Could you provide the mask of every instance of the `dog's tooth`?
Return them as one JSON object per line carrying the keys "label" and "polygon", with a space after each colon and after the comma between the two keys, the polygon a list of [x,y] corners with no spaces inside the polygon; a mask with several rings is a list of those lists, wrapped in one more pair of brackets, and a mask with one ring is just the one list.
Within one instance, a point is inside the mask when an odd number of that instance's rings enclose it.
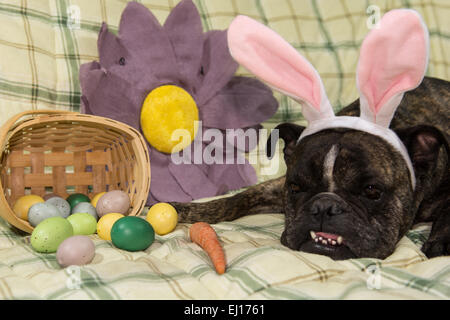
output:
{"label": "dog's tooth", "polygon": [[312,239],[314,240],[316,237],[316,236],[315,232],[311,230],[310,233]]}
{"label": "dog's tooth", "polygon": [[320,236],[319,239],[319,241],[322,241],[323,239],[324,238]]}
{"label": "dog's tooth", "polygon": [[334,245],[336,245],[338,243],[334,240],[332,240],[331,244]]}
{"label": "dog's tooth", "polygon": [[337,241],[337,242],[339,245],[342,244],[343,240],[342,236],[338,236]]}
{"label": "dog's tooth", "polygon": [[320,240],[317,238],[315,238],[314,241],[317,242]]}
{"label": "dog's tooth", "polygon": [[326,240],[322,240],[322,244],[327,245],[327,241]]}

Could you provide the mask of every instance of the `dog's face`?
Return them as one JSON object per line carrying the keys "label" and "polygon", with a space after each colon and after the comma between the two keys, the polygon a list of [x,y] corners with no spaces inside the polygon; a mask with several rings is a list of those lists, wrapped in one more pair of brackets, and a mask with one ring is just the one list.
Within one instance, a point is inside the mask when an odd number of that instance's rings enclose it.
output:
{"label": "dog's face", "polygon": [[281,239],[282,243],[291,249],[326,255],[334,259],[343,259],[359,257],[385,258],[392,253],[398,241],[410,227],[415,216],[411,207],[413,203],[413,192],[407,167],[402,157],[386,142],[382,139],[364,132],[345,129],[333,129],[323,131],[302,139],[286,156],[287,170],[285,188],[285,202],[286,226]]}

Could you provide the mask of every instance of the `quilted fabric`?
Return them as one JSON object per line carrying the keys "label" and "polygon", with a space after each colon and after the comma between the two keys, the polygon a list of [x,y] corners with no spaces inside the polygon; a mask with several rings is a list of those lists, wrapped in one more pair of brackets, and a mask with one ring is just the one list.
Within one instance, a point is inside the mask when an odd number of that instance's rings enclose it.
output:
{"label": "quilted fabric", "polygon": [[[57,265],[54,254],[37,254],[29,244],[29,236],[16,231],[4,221],[0,220],[0,299],[329,299],[450,299],[450,257],[427,259],[419,250],[429,235],[430,225],[417,225],[399,243],[394,253],[385,260],[357,259],[334,261],[326,257],[293,251],[281,245],[279,239],[284,226],[283,215],[274,213],[250,216],[231,222],[223,222],[214,226],[224,247],[228,262],[227,272],[221,276],[216,275],[205,253],[188,239],[188,224],[179,224],[173,233],[159,238],[146,251],[131,253],[117,249],[109,242],[92,235],[96,248],[96,255],[92,263],[83,267],[62,269]],[[83,63],[98,59],[97,38],[102,21],[107,22],[111,32],[117,32],[120,16],[126,5],[126,1],[112,0],[68,1],[42,0],[38,1],[0,1],[0,125],[17,112],[32,109],[60,109],[78,111],[80,106],[79,66]],[[385,0],[381,1],[323,0],[245,0],[233,1],[211,0],[194,0],[201,17],[204,30],[225,29],[237,14],[245,14],[269,26],[285,38],[316,67],[322,78],[331,103],[336,111],[357,98],[355,73],[361,41],[367,33],[372,18],[366,11],[369,4],[375,3],[381,14],[393,8],[409,7],[418,10],[425,20],[430,32],[430,58],[427,75],[450,80],[450,20],[447,0]],[[274,116],[262,125],[270,130],[281,122],[304,123],[299,105],[289,98],[275,93],[281,107]],[[285,173],[285,165],[278,152],[271,162],[258,161],[254,164],[261,182]],[[153,12],[162,23],[178,0],[142,0],[143,4]],[[237,74],[251,76],[247,70],[239,68]],[[249,159],[259,155],[256,151],[248,155]]]}
{"label": "quilted fabric", "polygon": [[0,221],[0,299],[207,299],[414,299],[450,299],[450,258],[444,257],[429,260],[420,252],[420,247],[428,236],[430,229],[428,225],[417,225],[398,244],[394,253],[385,260],[369,259],[355,259],[336,261],[324,256],[293,251],[281,245],[279,239],[284,226],[283,216],[279,214],[262,214],[213,225],[225,250],[227,262],[227,272],[219,277],[204,250],[189,240],[188,231],[189,225],[179,224],[175,231],[165,236],[156,236],[155,242],[145,251],[129,252],[115,248],[110,241],[102,240],[96,235],[90,236],[96,246],[96,255],[89,265],[61,269],[56,262],[55,254],[38,254],[29,246],[29,236],[24,236],[9,228],[4,221]]}

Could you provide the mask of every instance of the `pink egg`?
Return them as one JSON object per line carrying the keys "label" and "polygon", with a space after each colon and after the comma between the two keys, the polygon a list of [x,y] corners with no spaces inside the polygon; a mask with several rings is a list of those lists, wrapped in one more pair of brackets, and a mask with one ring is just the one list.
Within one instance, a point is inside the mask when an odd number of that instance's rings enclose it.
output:
{"label": "pink egg", "polygon": [[84,265],[90,263],[93,259],[95,255],[95,246],[92,240],[88,236],[80,235],[75,235],[77,236],[72,236],[64,240],[58,247],[56,254],[56,258],[59,265],[64,268],[73,265]]}
{"label": "pink egg", "polygon": [[97,213],[99,217],[101,217],[106,214],[111,213],[119,213],[127,216],[130,205],[130,199],[127,193],[120,190],[113,190],[108,192],[101,196],[97,203],[96,208]]}

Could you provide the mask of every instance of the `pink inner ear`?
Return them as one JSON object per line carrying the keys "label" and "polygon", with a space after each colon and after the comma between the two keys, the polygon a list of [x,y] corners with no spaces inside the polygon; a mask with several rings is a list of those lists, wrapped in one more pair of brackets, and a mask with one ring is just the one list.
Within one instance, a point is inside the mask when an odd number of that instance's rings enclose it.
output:
{"label": "pink inner ear", "polygon": [[235,60],[272,87],[292,97],[297,100],[304,100],[320,112],[321,102],[321,81],[316,71],[307,60],[302,57],[296,50],[279,35],[269,28],[245,16],[238,16],[233,21],[228,30],[228,42],[231,54]]}
{"label": "pink inner ear", "polygon": [[389,99],[398,93],[410,90],[418,86],[423,78],[427,63],[428,47],[426,31],[422,23],[420,16],[411,10],[394,10],[385,14],[380,22],[380,28],[372,30],[362,44],[357,73],[360,93],[365,96],[372,112],[376,115]]}

